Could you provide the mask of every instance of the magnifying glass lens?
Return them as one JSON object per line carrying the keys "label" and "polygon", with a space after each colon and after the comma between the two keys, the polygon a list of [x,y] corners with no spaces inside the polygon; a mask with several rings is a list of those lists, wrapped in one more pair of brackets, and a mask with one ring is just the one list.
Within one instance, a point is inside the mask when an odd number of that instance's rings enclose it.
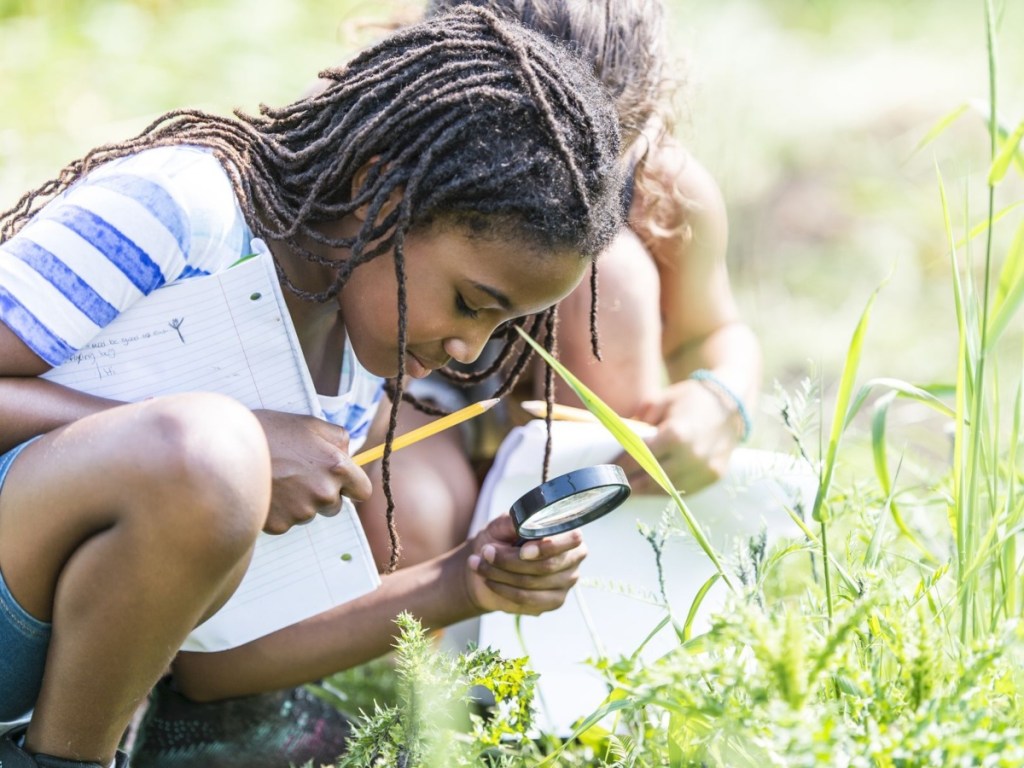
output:
{"label": "magnifying glass lens", "polygon": [[599,465],[578,469],[543,483],[525,494],[512,504],[510,512],[520,539],[541,538],[569,530],[596,519],[616,508],[630,495],[630,488],[624,472],[618,465]]}
{"label": "magnifying glass lens", "polygon": [[552,503],[548,506],[536,512],[520,526],[520,535],[536,534],[576,519],[593,509],[610,501],[622,493],[619,486],[606,486],[581,491]]}

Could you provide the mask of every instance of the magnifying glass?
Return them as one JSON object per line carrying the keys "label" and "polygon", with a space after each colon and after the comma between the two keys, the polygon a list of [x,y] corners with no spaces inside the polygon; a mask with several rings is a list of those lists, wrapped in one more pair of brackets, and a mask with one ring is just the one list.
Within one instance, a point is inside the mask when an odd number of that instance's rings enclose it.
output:
{"label": "magnifying glass", "polygon": [[582,468],[554,478],[529,491],[512,504],[510,511],[518,536],[523,540],[538,539],[576,528],[601,517],[621,505],[630,495],[631,489],[623,469],[617,465],[608,464]]}

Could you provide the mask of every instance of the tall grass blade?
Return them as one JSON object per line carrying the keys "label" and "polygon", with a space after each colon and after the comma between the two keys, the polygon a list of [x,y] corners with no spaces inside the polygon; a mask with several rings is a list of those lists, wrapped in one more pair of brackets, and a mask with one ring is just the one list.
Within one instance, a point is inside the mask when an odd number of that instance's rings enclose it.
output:
{"label": "tall grass blade", "polygon": [[966,235],[958,240],[956,244],[958,248],[962,247],[971,240],[983,233],[987,233],[988,229],[993,225],[1021,206],[1024,206],[1024,200],[1011,203],[996,213],[990,218],[986,218],[971,228]]}
{"label": "tall grass blade", "polygon": [[605,403],[522,329],[517,327],[517,331],[534,350],[573,390],[583,404],[611,433],[623,448],[652,478],[673,499],[694,539],[712,563],[730,589],[735,590],[736,586],[697,520],[687,506],[665,471],[644,441]]}
{"label": "tall grass blade", "polygon": [[[1019,603],[1019,591],[1017,581],[1018,560],[1017,551],[1017,533],[1007,534],[1003,549],[1002,568],[1004,583],[1003,603],[1004,615],[1008,618],[1018,616],[1020,612]],[[1014,406],[1012,428],[1009,438],[1009,453],[1006,464],[1010,467],[1017,467],[1017,451],[1021,434],[1022,417],[1024,419],[1024,381],[1020,381],[1018,385]],[[1022,506],[1018,499],[1016,483],[1009,483],[1006,502],[1005,526],[1020,529]]]}
{"label": "tall grass blade", "polygon": [[720,577],[717,573],[707,579],[702,585],[696,594],[691,604],[681,632],[681,638],[684,643],[692,638],[692,628],[700,608],[707,594]]}
{"label": "tall grass blade", "polygon": [[574,729],[572,734],[562,744],[543,760],[535,765],[539,768],[550,765],[557,765],[556,761],[571,743],[578,739],[585,732],[609,715],[624,709],[636,709],[638,705],[633,698],[619,698],[617,700],[607,701],[588,716]]}
{"label": "tall grass blade", "polygon": [[824,467],[824,474],[815,499],[811,518],[818,522],[827,522],[827,511],[823,512],[827,495],[835,467],[839,444],[846,424],[853,388],[863,349],[864,340],[872,307],[884,283],[875,289],[862,312],[848,349],[839,385]]}
{"label": "tall grass blade", "polygon": [[1011,320],[1017,313],[1024,299],[1024,221],[1018,228],[1006,256],[1000,275],[995,299],[993,303],[993,314],[989,328],[988,343],[990,349],[998,342]]}
{"label": "tall grass blade", "polygon": [[[840,563],[836,560],[827,552],[823,552],[823,556],[830,562],[834,570],[838,573],[849,590],[854,594],[859,594],[861,588],[858,584],[845,570]],[[811,543],[822,549],[821,541],[796,511],[787,506],[785,510],[792,520],[800,529]]]}
{"label": "tall grass blade", "polygon": [[934,394],[927,390],[899,379],[880,377],[868,381],[862,386],[848,411],[845,428],[857,413],[872,391],[878,388],[885,388],[891,391],[893,395],[900,395],[924,404],[942,414],[951,418],[956,418],[956,411],[941,400]]}
{"label": "tall grass blade", "polygon": [[964,557],[962,523],[965,517],[963,509],[964,503],[963,487],[964,483],[964,420],[967,413],[967,381],[969,377],[967,368],[969,363],[965,301],[949,204],[941,171],[936,163],[936,174],[944,225],[950,248],[951,275],[958,340],[956,384],[954,401],[956,410],[952,478],[952,503],[948,511],[949,524],[957,546],[958,573],[965,571]]}
{"label": "tall grass blade", "polygon": [[[985,467],[982,423],[985,412],[986,363],[989,350],[988,337],[990,314],[991,277],[993,262],[993,233],[991,225],[987,232],[983,264],[979,324],[981,337],[977,356],[974,362],[974,376],[967,380],[971,383],[969,416],[973,424],[969,434],[970,444],[967,449],[965,483],[961,488],[966,500],[960,507],[959,531],[961,535],[957,543],[960,569],[958,573],[958,597],[960,608],[960,641],[966,647],[977,631],[980,605],[969,559],[974,556],[980,528],[984,523],[982,516],[982,491],[979,487]],[[985,0],[985,26],[988,60],[990,158],[994,162],[998,151],[997,126],[998,122],[996,41],[994,15],[991,0]],[[987,215],[990,221],[995,211],[995,187],[990,181],[987,191]]]}
{"label": "tall grass blade", "polygon": [[912,151],[910,156],[913,157],[918,152],[933,141],[940,135],[955,121],[971,108],[970,104],[966,103],[957,107],[953,110],[939,119],[925,134]]}
{"label": "tall grass blade", "polygon": [[[886,496],[885,505],[898,529],[922,554],[929,563],[938,564],[937,558],[918,538],[906,523],[895,501],[895,484],[891,481],[888,469],[887,448],[885,436],[888,409],[899,393],[895,390],[890,390],[876,401],[872,422],[872,455],[877,478],[883,492]],[[872,568],[877,561],[883,527],[880,520],[867,551],[872,561],[867,564]]]}
{"label": "tall grass blade", "polygon": [[[1013,134],[1008,125],[1001,119],[990,104],[981,99],[975,99],[970,102],[969,106],[983,118],[990,129],[990,133],[994,146],[998,146],[1000,142],[1007,142]],[[1017,151],[1013,153],[1013,163],[1021,174],[1024,174],[1024,148],[1018,147]],[[989,49],[990,70],[994,70],[995,58],[994,49]],[[994,159],[996,152],[994,148],[991,155]],[[994,33],[990,38],[994,45]],[[994,97],[991,104],[995,103]]]}
{"label": "tall grass blade", "polygon": [[1006,137],[998,153],[992,163],[988,176],[988,184],[994,186],[1001,182],[1008,170],[1013,159],[1017,156],[1019,147],[1024,136],[1024,120],[1022,120],[1013,133]]}

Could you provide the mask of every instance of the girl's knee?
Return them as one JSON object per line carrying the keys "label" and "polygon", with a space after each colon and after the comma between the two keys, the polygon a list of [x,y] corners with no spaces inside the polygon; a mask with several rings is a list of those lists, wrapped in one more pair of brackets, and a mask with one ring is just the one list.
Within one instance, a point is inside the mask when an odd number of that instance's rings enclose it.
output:
{"label": "girl's knee", "polygon": [[246,552],[264,523],[270,500],[271,478],[269,449],[261,425],[250,411],[230,398],[206,393],[163,398],[143,404],[138,415],[139,442],[135,447],[134,478],[145,501],[145,519],[163,529],[165,536],[201,539],[209,547],[224,546]]}

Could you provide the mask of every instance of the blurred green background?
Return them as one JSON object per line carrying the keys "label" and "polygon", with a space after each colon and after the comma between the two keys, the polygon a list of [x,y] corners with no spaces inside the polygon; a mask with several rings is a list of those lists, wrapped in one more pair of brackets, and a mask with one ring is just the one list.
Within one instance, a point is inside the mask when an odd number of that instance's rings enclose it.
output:
{"label": "blurred green background", "polygon": [[[956,344],[948,251],[936,179],[937,164],[948,188],[958,234],[984,215],[988,147],[982,111],[968,111],[925,148],[914,150],[936,121],[962,104],[988,101],[983,1],[972,0],[668,0],[675,69],[682,84],[680,135],[720,180],[731,214],[731,270],[745,314],[763,339],[769,394],[776,379],[788,385],[816,369],[827,387],[836,378],[858,317],[871,292],[888,277],[872,316],[862,376],[896,376],[920,383],[952,379]],[[163,110],[190,105],[220,112],[290,102],[314,79],[316,73],[382,33],[381,23],[396,14],[414,15],[422,3],[351,0],[0,0],[0,205],[7,208],[25,191],[94,145],[136,133]],[[1024,116],[1024,49],[1014,31],[1024,29],[1024,0],[994,2],[999,27],[1000,115],[1012,129]],[[1004,250],[1022,217],[1018,208],[998,226],[995,244]],[[997,209],[1024,197],[1019,176],[999,189]],[[761,415],[760,444],[773,442],[772,416]],[[767,396],[760,410],[772,411],[772,398]]]}

